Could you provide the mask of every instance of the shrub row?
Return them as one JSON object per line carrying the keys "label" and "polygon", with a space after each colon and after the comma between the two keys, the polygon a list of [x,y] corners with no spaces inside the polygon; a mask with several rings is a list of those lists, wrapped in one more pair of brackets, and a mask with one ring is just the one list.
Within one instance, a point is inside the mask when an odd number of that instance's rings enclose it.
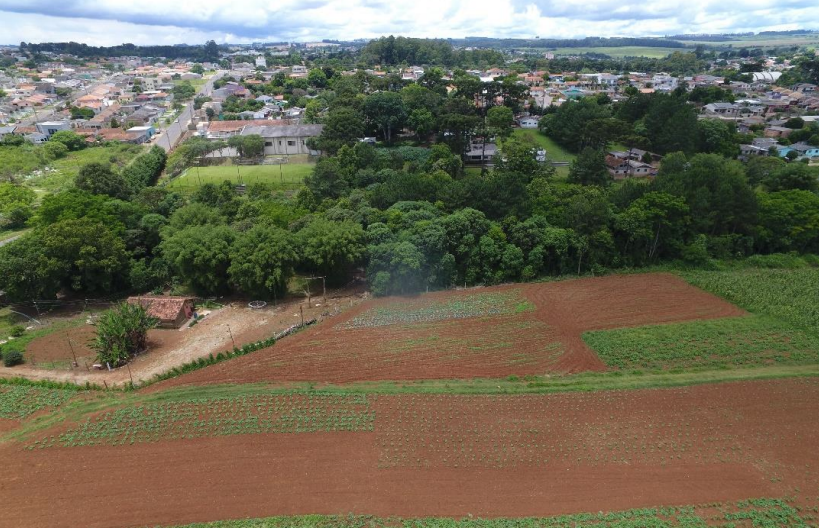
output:
{"label": "shrub row", "polygon": [[200,358],[173,368],[163,373],[155,375],[151,380],[143,384],[143,387],[157,382],[169,379],[212,365],[262,349],[275,345],[276,339],[274,336],[266,339],[252,343],[247,344],[239,348],[235,348],[231,351],[220,352],[215,357],[212,353],[207,357]]}
{"label": "shrub row", "polygon": [[138,190],[144,187],[150,186],[155,184],[165,167],[166,159],[166,153],[160,146],[154,146],[147,152],[136,157],[128,166],[124,168],[122,174],[134,190]]}
{"label": "shrub row", "polygon": [[88,382],[84,385],[79,385],[69,382],[61,382],[45,380],[32,380],[21,377],[15,377],[13,378],[0,378],[0,385],[14,385],[35,387],[47,389],[73,390],[77,391],[94,390],[104,390],[98,385]]}

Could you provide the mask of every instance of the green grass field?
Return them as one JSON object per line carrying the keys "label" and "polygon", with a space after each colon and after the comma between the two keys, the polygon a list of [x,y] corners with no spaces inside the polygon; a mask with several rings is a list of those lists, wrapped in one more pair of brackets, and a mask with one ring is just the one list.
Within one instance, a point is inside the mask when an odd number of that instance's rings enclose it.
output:
{"label": "green grass field", "polygon": [[792,46],[814,46],[819,44],[819,33],[811,33],[813,34],[791,35],[760,35],[737,37],[731,40],[709,40],[705,38],[701,40],[681,41],[688,46],[695,46],[700,44],[717,47],[726,47],[731,46],[736,48],[749,47],[769,47]]}
{"label": "green grass field", "polygon": [[630,57],[663,58],[676,51],[685,52],[692,49],[681,48],[659,47],[629,46],[623,46],[621,47],[587,47],[565,48],[558,48],[552,51],[556,55],[561,55],[565,56],[585,54],[591,53],[608,55],[615,58]]}
{"label": "green grass field", "polygon": [[570,162],[574,160],[576,156],[559,145],[547,136],[541,133],[536,129],[514,129],[513,136],[519,138],[530,138],[536,145],[545,149],[547,153],[547,159],[551,161],[564,162]]}
{"label": "green grass field", "polygon": [[88,163],[95,162],[109,164],[118,170],[126,165],[144,150],[142,146],[118,143],[112,143],[105,146],[93,147],[70,153],[64,158],[55,161],[49,164],[48,169],[43,169],[41,174],[33,176],[25,181],[26,185],[38,190],[50,192],[57,192],[73,187],[75,178],[79,171],[80,167]]}
{"label": "green grass field", "polygon": [[281,165],[255,165],[247,166],[229,165],[205,167],[195,167],[187,169],[183,174],[170,182],[168,188],[180,190],[194,190],[206,183],[221,184],[224,180],[232,183],[249,185],[260,183],[268,185],[278,190],[296,190],[301,188],[304,178],[310,174],[315,164],[310,163],[289,163]]}

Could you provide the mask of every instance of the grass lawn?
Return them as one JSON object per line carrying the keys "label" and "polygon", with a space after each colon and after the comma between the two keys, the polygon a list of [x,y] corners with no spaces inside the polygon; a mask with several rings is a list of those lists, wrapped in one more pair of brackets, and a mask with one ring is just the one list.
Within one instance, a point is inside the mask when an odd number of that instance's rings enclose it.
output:
{"label": "grass lawn", "polygon": [[295,190],[300,188],[305,177],[310,174],[314,166],[314,163],[290,163],[281,165],[228,165],[205,167],[193,167],[188,169],[180,176],[169,183],[168,188],[180,190],[194,190],[206,183],[218,184],[224,181],[229,181],[235,184],[247,184],[264,183],[281,190]]}
{"label": "grass lawn", "polygon": [[520,138],[529,138],[533,140],[535,144],[545,149],[547,154],[547,159],[551,161],[566,162],[570,162],[574,160],[576,156],[559,145],[547,136],[541,133],[536,129],[514,129],[513,136]]}
{"label": "grass lawn", "polygon": [[[9,341],[1,347],[5,353],[14,350],[22,353],[25,360],[25,350],[28,344],[35,339],[51,334],[55,332],[80,326],[86,323],[87,313],[73,318],[59,320],[40,326],[22,318],[18,319],[11,319],[19,316],[15,314],[10,313],[6,320],[14,320],[22,326],[29,326],[33,324],[34,328],[25,332],[22,336]],[[6,334],[2,334],[2,339],[7,339]]]}
{"label": "grass lawn", "polygon": [[93,162],[109,164],[118,170],[126,165],[144,150],[142,146],[118,143],[112,143],[106,146],[92,147],[70,153],[64,158],[54,161],[47,167],[34,172],[32,176],[25,181],[26,185],[36,189],[52,192],[57,192],[73,187],[75,178],[81,166]]}
{"label": "grass lawn", "polygon": [[26,318],[12,312],[10,307],[0,308],[0,340],[5,340],[10,335],[12,327],[17,325],[24,326],[30,324]]}

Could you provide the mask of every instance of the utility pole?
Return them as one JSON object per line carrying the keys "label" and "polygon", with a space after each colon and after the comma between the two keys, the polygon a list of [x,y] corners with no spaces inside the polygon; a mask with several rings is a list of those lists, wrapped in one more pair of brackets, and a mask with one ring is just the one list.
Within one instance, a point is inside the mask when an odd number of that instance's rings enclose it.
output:
{"label": "utility pole", "polygon": [[228,329],[229,333],[233,346],[234,349],[237,349],[236,344],[230,327],[229,324],[226,324],[226,325]]}
{"label": "utility pole", "polygon": [[129,375],[131,386],[133,389],[134,385],[133,378],[129,364],[130,363],[126,363],[126,365]]}
{"label": "utility pole", "polygon": [[67,339],[73,358],[73,366],[77,368],[78,364],[77,358],[70,339]]}

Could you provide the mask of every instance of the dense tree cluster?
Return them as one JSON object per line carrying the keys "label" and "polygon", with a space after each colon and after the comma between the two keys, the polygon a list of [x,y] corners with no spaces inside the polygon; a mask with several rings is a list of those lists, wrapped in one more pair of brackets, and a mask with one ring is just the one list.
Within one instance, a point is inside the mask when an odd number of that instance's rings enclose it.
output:
{"label": "dense tree cluster", "polygon": [[445,40],[425,39],[389,36],[370,41],[361,51],[361,59],[365,64],[394,65],[400,64],[413,65],[432,65],[477,67],[503,63],[503,57],[501,53],[492,49],[476,50],[455,50],[451,43]]}

